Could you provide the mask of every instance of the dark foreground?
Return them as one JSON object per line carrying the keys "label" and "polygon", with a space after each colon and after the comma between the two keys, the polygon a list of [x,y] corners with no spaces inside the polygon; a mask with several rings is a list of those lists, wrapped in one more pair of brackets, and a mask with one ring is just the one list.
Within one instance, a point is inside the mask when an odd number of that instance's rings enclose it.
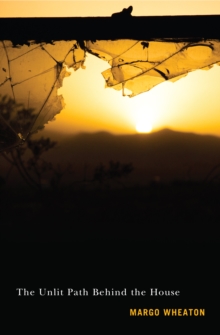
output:
{"label": "dark foreground", "polygon": [[1,241],[32,242],[67,241],[97,239],[106,240],[125,239],[138,240],[136,239],[148,240],[177,241],[181,240],[190,241],[207,241],[219,239],[218,232],[220,221],[220,185],[212,183],[175,182],[168,184],[154,184],[144,187],[113,189],[98,188],[89,190],[83,187],[76,190],[61,189],[56,191],[43,191],[40,196],[21,189],[8,191],[2,189],[0,195],[1,205],[1,223],[0,227]]}

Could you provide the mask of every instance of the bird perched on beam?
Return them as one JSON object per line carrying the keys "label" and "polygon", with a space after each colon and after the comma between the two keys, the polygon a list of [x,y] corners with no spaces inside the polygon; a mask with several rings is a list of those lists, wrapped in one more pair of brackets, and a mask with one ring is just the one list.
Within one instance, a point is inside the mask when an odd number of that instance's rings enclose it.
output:
{"label": "bird perched on beam", "polygon": [[127,7],[129,8],[124,8],[121,12],[113,13],[111,17],[115,19],[125,19],[133,17],[131,15],[131,13],[133,9],[133,7],[131,6]]}

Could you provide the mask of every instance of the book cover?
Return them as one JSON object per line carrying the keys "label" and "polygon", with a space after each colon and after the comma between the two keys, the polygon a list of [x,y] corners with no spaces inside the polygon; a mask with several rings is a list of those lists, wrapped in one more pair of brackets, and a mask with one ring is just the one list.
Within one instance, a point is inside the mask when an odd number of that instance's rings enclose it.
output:
{"label": "book cover", "polygon": [[218,28],[220,10],[219,1],[80,1],[1,1],[0,36],[0,150],[1,237],[4,275],[3,279],[4,295],[22,314],[37,309],[46,318],[48,309],[57,315],[64,311],[69,321],[88,317],[134,323],[137,327],[141,324],[164,319],[196,319],[198,324],[216,317],[217,312],[213,300],[217,290],[215,256],[217,252],[219,216],[220,130],[219,102],[220,76],[220,39]]}

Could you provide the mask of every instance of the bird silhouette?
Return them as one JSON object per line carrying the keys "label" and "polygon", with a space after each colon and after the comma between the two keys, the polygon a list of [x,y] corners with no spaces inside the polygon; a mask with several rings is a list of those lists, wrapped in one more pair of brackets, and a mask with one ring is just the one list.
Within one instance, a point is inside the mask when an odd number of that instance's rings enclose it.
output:
{"label": "bird silhouette", "polygon": [[132,9],[133,11],[133,6],[129,6],[128,8],[124,8],[121,12],[113,13],[111,17],[115,19],[117,18],[118,19],[125,19],[133,17],[131,15]]}

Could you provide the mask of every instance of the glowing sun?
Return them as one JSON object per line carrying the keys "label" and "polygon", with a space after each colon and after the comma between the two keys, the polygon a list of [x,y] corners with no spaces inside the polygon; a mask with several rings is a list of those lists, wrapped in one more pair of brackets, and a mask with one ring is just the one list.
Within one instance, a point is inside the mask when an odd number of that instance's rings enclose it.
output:
{"label": "glowing sun", "polygon": [[144,116],[142,117],[138,120],[136,124],[136,128],[137,132],[142,133],[149,133],[151,132],[153,127],[152,128],[152,124],[149,120],[149,119]]}

